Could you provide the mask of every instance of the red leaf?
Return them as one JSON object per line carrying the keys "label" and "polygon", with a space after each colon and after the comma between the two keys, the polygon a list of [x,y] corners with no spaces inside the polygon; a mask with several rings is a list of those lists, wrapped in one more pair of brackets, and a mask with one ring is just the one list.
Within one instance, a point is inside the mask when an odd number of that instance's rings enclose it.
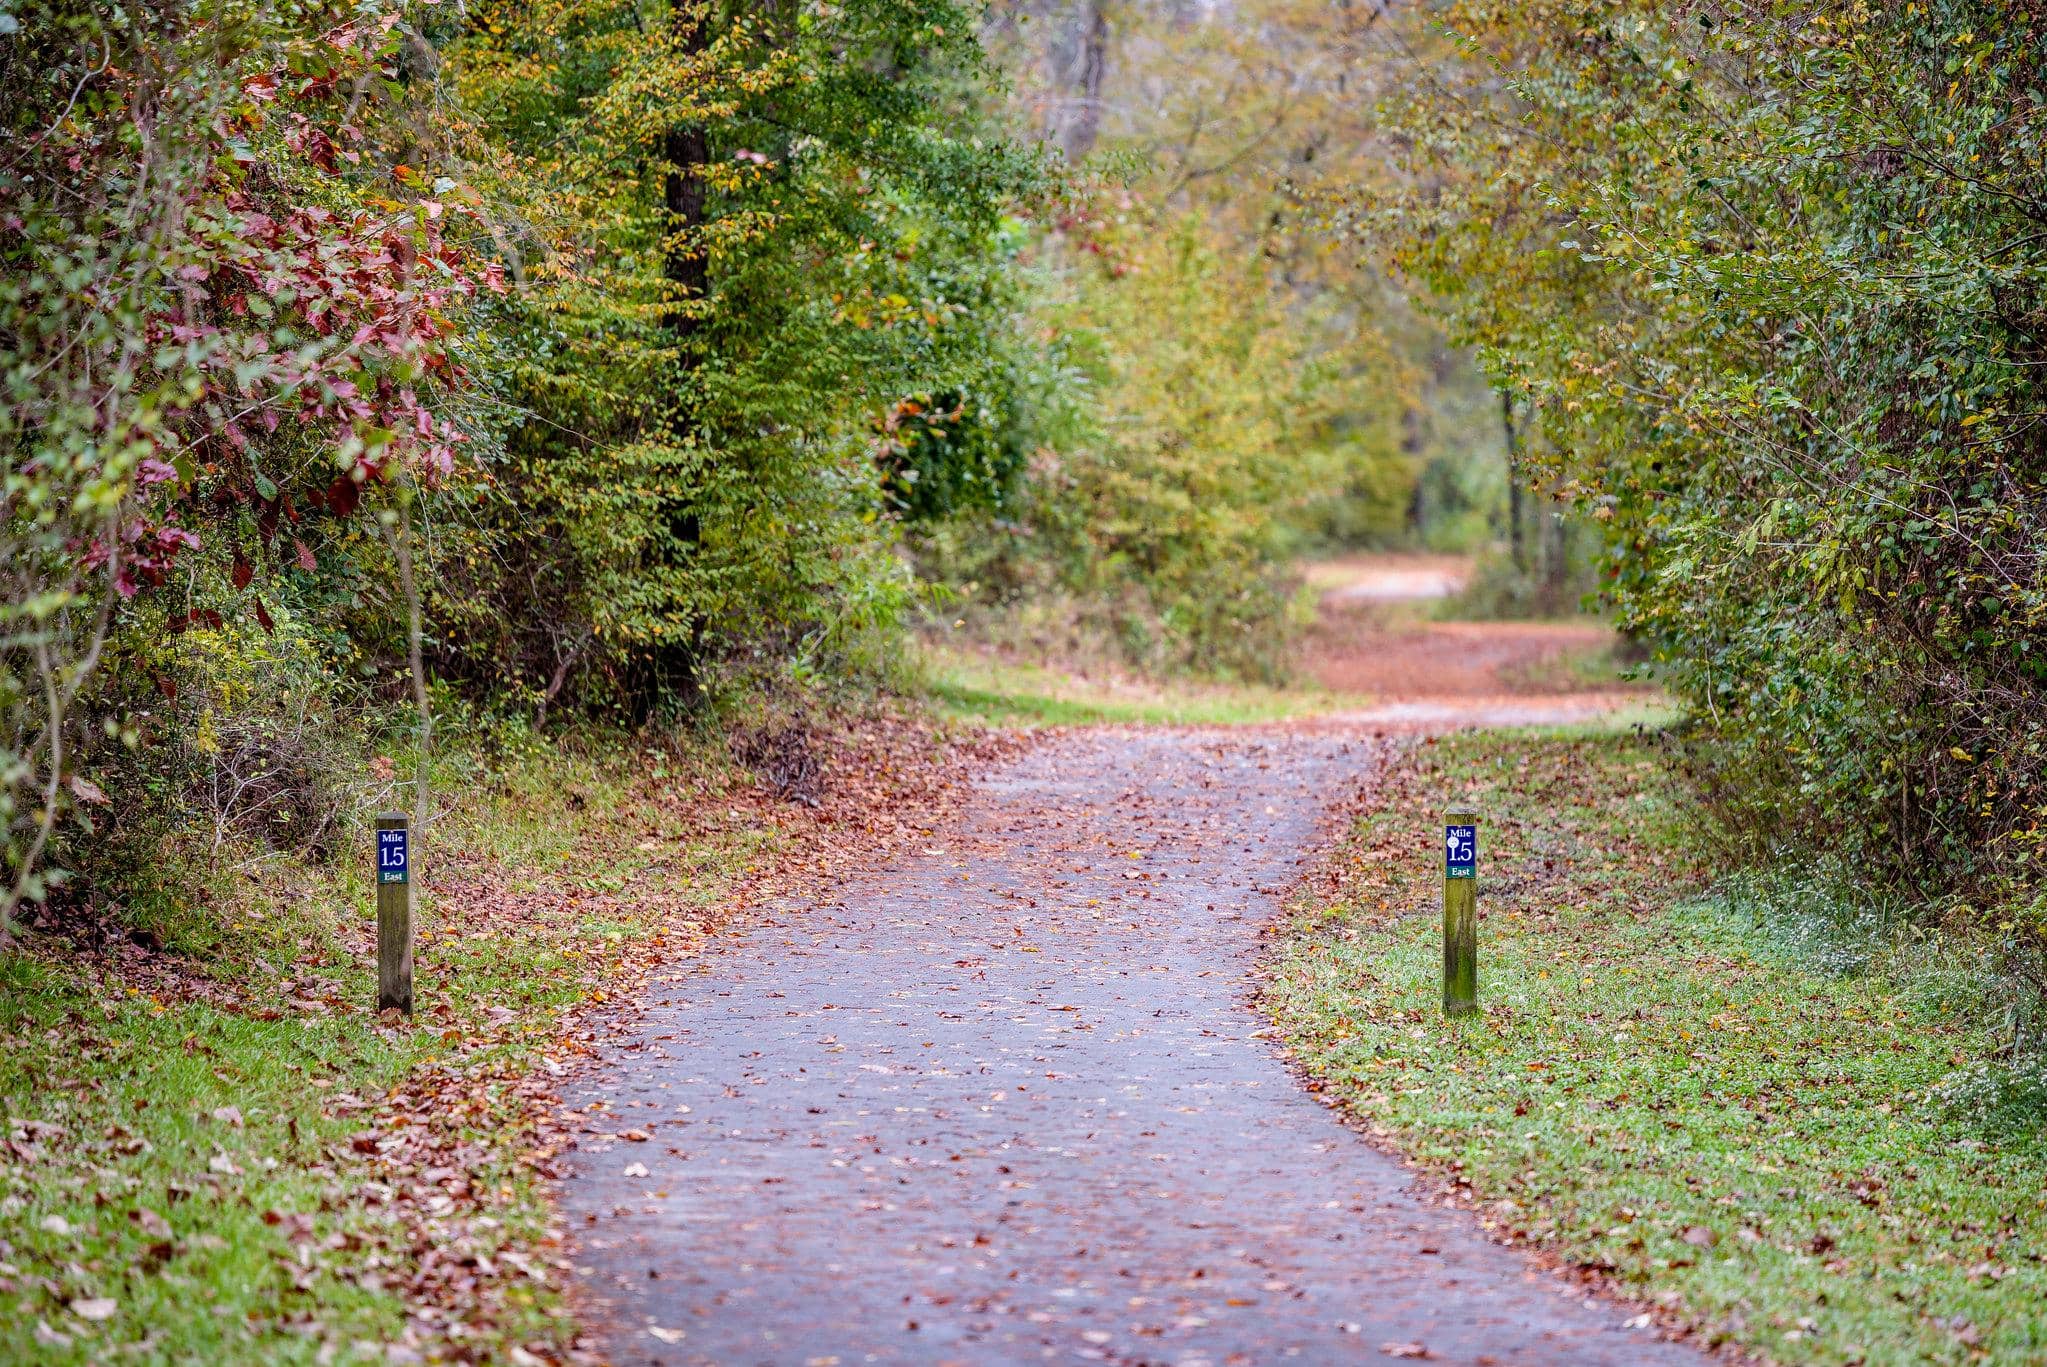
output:
{"label": "red leaf", "polygon": [[294,539],[293,543],[296,549],[298,566],[307,573],[314,573],[317,569],[317,562],[313,553],[302,540]]}
{"label": "red leaf", "polygon": [[231,575],[234,588],[240,590],[247,588],[253,578],[253,569],[249,561],[237,553],[234,559]]}
{"label": "red leaf", "polygon": [[327,502],[329,507],[337,516],[348,516],[354,512],[360,501],[360,489],[354,481],[344,475],[337,477],[327,489]]}
{"label": "red leaf", "polygon": [[255,600],[254,605],[255,614],[262,627],[269,633],[274,633],[274,624],[263,603],[260,598]]}

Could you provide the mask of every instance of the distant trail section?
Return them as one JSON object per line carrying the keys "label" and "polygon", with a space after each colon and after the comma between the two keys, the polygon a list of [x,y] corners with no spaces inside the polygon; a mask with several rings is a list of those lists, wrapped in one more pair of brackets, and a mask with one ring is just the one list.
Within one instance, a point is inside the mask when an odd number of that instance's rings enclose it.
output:
{"label": "distant trail section", "polygon": [[589,1118],[561,1196],[576,1231],[584,1305],[612,1362],[627,1364],[993,1364],[1084,1361],[1205,1367],[1419,1358],[1459,1364],[1658,1364],[1702,1361],[1484,1237],[1470,1216],[1425,1201],[1409,1174],[1296,1084],[1253,1007],[1258,940],[1346,787],[1381,761],[1379,742],[1326,729],[1102,730],[1058,735],[990,772],[932,843],[892,867],[842,868],[814,900],[778,907],[666,984],[613,1064],[567,1089]]}
{"label": "distant trail section", "polygon": [[1417,611],[1417,604],[1461,590],[1472,572],[1469,557],[1387,554],[1355,556],[1305,566],[1308,582],[1321,590],[1318,617],[1302,642],[1301,671],[1330,694],[1362,694],[1374,700],[1370,707],[1330,715],[1331,723],[1408,731],[1439,731],[1461,726],[1503,726],[1587,721],[1656,696],[1655,691],[1619,682],[1611,657],[1619,639],[1611,627],[1596,621],[1436,621]]}
{"label": "distant trail section", "polygon": [[1310,584],[1322,586],[1321,602],[1328,606],[1425,600],[1450,596],[1460,591],[1469,580],[1473,561],[1467,556],[1411,554],[1356,555],[1316,562],[1309,569]]}

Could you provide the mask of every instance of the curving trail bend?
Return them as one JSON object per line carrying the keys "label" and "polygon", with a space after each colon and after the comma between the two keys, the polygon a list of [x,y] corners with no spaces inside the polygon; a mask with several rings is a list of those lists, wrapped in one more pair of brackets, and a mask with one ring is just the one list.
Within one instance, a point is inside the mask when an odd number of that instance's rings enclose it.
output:
{"label": "curving trail bend", "polygon": [[563,1189],[587,1311],[618,1364],[1101,1363],[1241,1364],[1381,1361],[1417,1346],[1437,1362],[1652,1365],[1700,1360],[1485,1239],[1468,1216],[1424,1202],[1407,1173],[1297,1086],[1250,1006],[1259,931],[1312,849],[1326,810],[1380,755],[1369,736],[1317,729],[1087,731],[1055,737],[984,779],[954,828],[898,866],[841,872],[834,897],[765,915],[659,991],[624,1059],[570,1089],[574,1104],[608,1101],[614,1134],[639,1128],[648,1142],[586,1137]]}

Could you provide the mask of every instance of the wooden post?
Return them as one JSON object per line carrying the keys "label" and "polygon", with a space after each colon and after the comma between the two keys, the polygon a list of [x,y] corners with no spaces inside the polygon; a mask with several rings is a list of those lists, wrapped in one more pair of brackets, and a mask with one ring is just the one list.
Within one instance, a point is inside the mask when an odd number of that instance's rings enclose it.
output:
{"label": "wooden post", "polygon": [[409,1016],[413,1011],[413,893],[409,819],[404,813],[382,813],[376,819],[376,861],[378,941],[378,1011],[395,1007]]}
{"label": "wooden post", "polygon": [[1446,1016],[1466,1015],[1478,1011],[1477,974],[1477,923],[1476,880],[1478,811],[1468,807],[1451,807],[1445,814],[1445,875],[1443,901],[1444,940],[1443,969],[1443,1011]]}

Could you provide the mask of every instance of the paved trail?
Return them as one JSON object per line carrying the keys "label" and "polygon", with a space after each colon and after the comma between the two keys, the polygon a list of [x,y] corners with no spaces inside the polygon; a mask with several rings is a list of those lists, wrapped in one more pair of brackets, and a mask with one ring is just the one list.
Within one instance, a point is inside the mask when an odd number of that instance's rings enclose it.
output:
{"label": "paved trail", "polygon": [[1378,759],[1372,743],[1321,732],[1083,733],[1052,740],[985,781],[957,831],[899,867],[849,875],[831,904],[786,908],[718,948],[695,974],[666,986],[629,1061],[585,1081],[576,1102],[611,1101],[618,1130],[650,1130],[652,1142],[585,1141],[563,1196],[582,1239],[583,1285],[614,1362],[694,1364],[1017,1363],[1224,1364],[1379,1362],[1386,1347],[1418,1343],[1445,1363],[1696,1363],[1694,1354],[1621,1326],[1617,1310],[1577,1300],[1512,1252],[1485,1242],[1468,1217],[1421,1203],[1403,1172],[1297,1087],[1247,1004],[1259,932],[1345,782]]}

